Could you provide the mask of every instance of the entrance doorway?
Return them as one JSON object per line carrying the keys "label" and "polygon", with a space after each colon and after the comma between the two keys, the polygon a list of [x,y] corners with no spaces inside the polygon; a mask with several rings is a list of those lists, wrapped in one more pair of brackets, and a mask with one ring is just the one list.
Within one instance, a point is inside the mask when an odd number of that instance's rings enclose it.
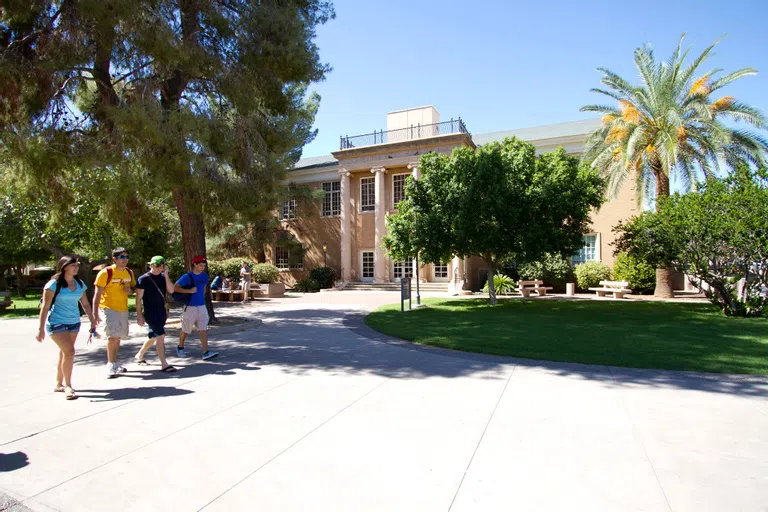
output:
{"label": "entrance doorway", "polygon": [[361,282],[373,282],[375,274],[375,270],[374,251],[361,251]]}

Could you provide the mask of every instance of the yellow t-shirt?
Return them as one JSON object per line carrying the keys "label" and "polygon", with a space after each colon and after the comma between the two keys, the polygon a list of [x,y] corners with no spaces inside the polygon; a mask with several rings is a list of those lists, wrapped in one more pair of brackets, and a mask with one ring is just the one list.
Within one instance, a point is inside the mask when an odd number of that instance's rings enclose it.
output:
{"label": "yellow t-shirt", "polygon": [[100,302],[100,307],[114,310],[120,312],[128,311],[128,295],[123,288],[128,285],[135,287],[136,283],[128,269],[120,271],[113,263],[112,267],[112,278],[110,283],[107,283],[107,269],[102,269],[98,274],[95,281],[95,285],[104,289]]}

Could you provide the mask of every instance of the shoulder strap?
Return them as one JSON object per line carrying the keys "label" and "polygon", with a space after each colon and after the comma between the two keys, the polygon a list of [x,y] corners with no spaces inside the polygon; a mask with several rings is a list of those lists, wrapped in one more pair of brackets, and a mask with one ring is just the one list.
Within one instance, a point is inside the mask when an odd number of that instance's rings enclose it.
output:
{"label": "shoulder strap", "polygon": [[111,283],[113,274],[113,270],[111,266],[108,266],[106,270],[107,270],[107,278],[106,282],[105,287]]}
{"label": "shoulder strap", "polygon": [[136,281],[135,276],[133,272],[130,268],[126,267],[127,272],[128,271],[131,278],[131,281],[134,282]]}
{"label": "shoulder strap", "polygon": [[52,308],[59,293],[61,289],[61,285],[57,278],[53,299],[52,298],[51,305],[50,307]]}

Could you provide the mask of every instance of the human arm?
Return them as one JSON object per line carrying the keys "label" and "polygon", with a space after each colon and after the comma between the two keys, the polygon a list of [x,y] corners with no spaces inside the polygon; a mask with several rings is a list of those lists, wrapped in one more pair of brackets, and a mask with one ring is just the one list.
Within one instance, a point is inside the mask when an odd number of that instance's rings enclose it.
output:
{"label": "human arm", "polygon": [[103,287],[97,285],[93,300],[92,309],[93,326],[99,325],[100,321],[99,310],[99,306],[104,289]]}
{"label": "human arm", "polygon": [[174,292],[185,294],[193,294],[197,292],[197,289],[194,285],[190,288],[184,288],[192,284],[189,274],[185,274],[174,284]]}
{"label": "human arm", "polygon": [[168,267],[166,264],[164,267],[163,275],[165,279],[166,292],[168,293],[172,293],[176,290],[173,283],[170,279],[168,271]]}
{"label": "human arm", "polygon": [[45,336],[44,326],[51,306],[54,294],[53,290],[46,288],[43,293],[43,304],[39,316],[39,331],[36,339],[38,342],[42,342]]}
{"label": "human arm", "polygon": [[90,323],[92,328],[95,328],[96,322],[93,313],[92,308],[87,296],[84,292],[79,301],[83,308],[89,318]]}
{"label": "human arm", "polygon": [[142,300],[144,292],[144,288],[136,288],[136,302],[137,324],[140,326],[144,326],[145,322],[143,311],[143,305]]}

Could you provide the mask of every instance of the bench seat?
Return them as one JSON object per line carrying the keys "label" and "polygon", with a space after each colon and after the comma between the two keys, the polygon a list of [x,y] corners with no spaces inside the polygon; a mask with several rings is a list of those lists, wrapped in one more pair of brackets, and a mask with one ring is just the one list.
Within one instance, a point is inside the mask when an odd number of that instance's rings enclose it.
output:
{"label": "bench seat", "polygon": [[532,291],[536,291],[539,296],[545,296],[548,290],[552,290],[552,287],[547,287],[543,286],[543,281],[539,280],[534,280],[528,281],[524,280],[520,280],[518,283],[518,290],[523,297],[529,297],[531,292]]}
{"label": "bench seat", "polygon": [[623,298],[625,294],[632,293],[632,290],[628,288],[629,283],[625,281],[600,281],[599,283],[602,287],[592,287],[588,289],[591,291],[595,291],[598,297],[604,297],[609,294],[613,294],[613,297],[617,299]]}

